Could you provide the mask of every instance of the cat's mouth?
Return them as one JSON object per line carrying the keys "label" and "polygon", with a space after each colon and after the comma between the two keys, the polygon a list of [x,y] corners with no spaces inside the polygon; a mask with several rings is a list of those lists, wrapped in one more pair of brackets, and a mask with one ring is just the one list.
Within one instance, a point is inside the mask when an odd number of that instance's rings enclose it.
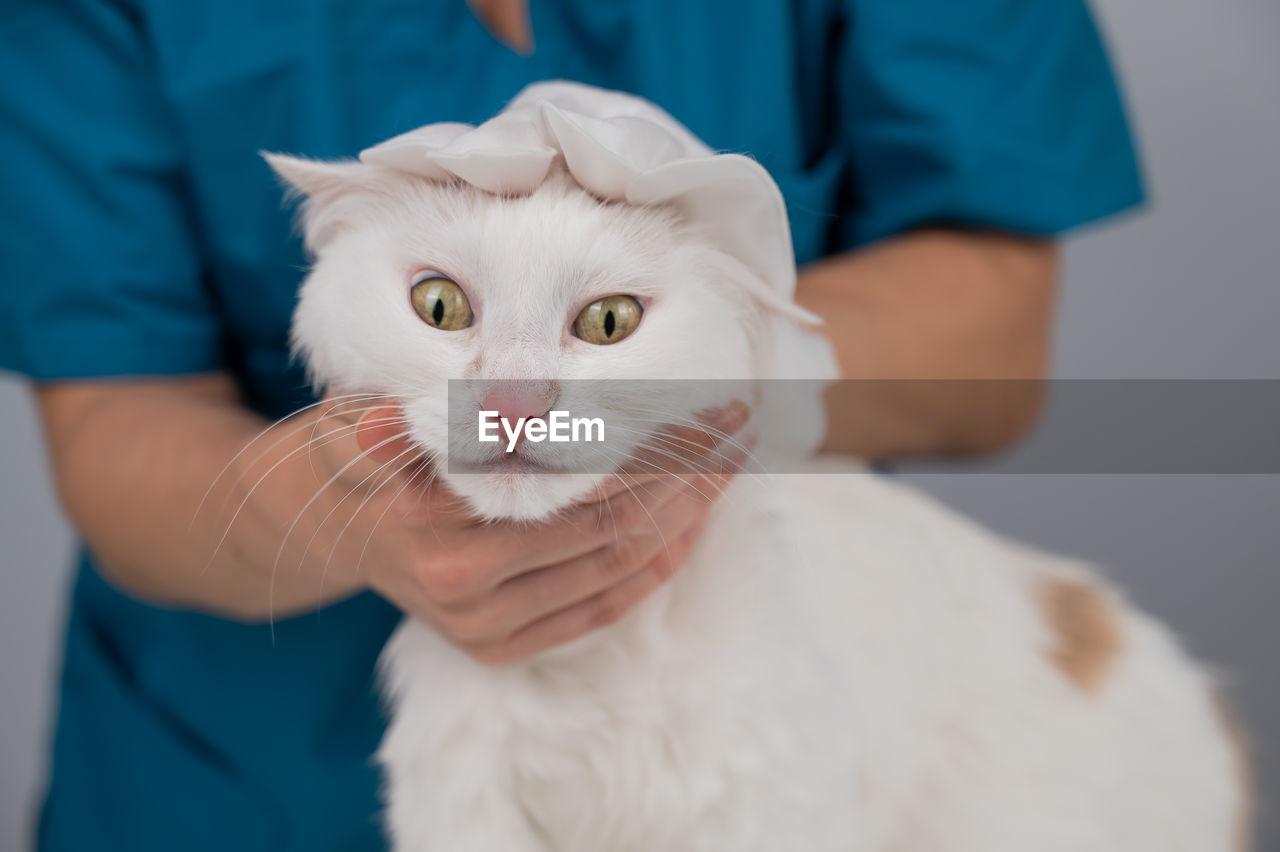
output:
{"label": "cat's mouth", "polygon": [[455,470],[452,472],[465,473],[492,474],[546,474],[560,472],[549,466],[511,452],[491,461],[464,464],[461,470]]}
{"label": "cat's mouth", "polygon": [[477,459],[451,459],[449,467],[450,473],[458,474],[504,475],[565,473],[569,471],[552,464],[534,459],[518,450]]}
{"label": "cat's mouth", "polygon": [[556,456],[549,462],[517,450],[509,453],[475,454],[466,458],[450,455],[445,473],[447,484],[480,515],[487,518],[538,521],[588,495],[599,479],[594,476],[586,477],[576,476],[572,460]]}

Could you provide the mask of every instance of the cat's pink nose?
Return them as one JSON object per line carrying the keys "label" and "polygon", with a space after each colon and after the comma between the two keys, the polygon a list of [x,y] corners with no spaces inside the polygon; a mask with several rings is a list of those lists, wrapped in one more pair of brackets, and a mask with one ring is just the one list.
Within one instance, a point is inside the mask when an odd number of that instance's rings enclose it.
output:
{"label": "cat's pink nose", "polygon": [[491,390],[483,398],[482,409],[488,411],[497,411],[499,417],[514,425],[522,418],[531,419],[544,419],[548,412],[550,403],[546,396],[534,390],[517,387],[499,387]]}

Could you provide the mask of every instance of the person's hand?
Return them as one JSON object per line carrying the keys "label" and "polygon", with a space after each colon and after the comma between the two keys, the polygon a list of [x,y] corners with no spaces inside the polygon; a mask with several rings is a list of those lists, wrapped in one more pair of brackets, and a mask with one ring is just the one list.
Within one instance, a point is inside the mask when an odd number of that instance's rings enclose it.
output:
{"label": "person's hand", "polygon": [[[685,458],[685,469],[709,472],[683,475],[655,474],[653,460],[640,456],[602,488],[596,500],[572,508],[554,520],[543,524],[481,523],[416,460],[412,447],[400,434],[400,411],[392,406],[350,415],[335,410],[328,419],[355,421],[356,442],[367,455],[357,463],[342,460],[342,450],[324,466],[348,465],[338,479],[352,501],[364,503],[358,512],[340,513],[365,542],[356,556],[371,587],[405,611],[431,624],[437,631],[481,663],[497,665],[522,659],[618,620],[674,573],[685,559],[712,504],[747,454],[732,438],[749,418],[746,406],[736,402],[708,417],[706,428],[685,427],[664,432],[661,456],[669,468],[672,451]],[[350,543],[343,547],[344,559],[352,559]]]}

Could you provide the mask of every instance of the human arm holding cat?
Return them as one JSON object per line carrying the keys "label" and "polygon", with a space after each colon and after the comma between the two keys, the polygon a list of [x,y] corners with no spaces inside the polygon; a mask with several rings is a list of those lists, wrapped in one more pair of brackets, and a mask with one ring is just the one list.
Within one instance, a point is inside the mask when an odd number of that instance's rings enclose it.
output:
{"label": "human arm holding cat", "polygon": [[[1048,360],[1054,299],[1059,273],[1059,251],[1053,241],[991,232],[933,229],[915,231],[809,265],[800,271],[796,300],[824,319],[823,333],[832,344],[845,382],[833,386],[827,396],[828,424],[824,449],[881,461],[923,455],[962,455],[998,451],[1028,431],[1038,413]],[[949,382],[970,379],[1011,379],[1006,382]]]}
{"label": "human arm holding cat", "polygon": [[[820,232],[820,237],[796,244],[803,261],[796,300],[823,318],[844,376],[852,380],[830,393],[827,448],[877,459],[993,451],[1023,435],[1037,415],[1048,353],[1058,270],[1057,238],[1142,202],[1142,180],[1121,97],[1100,34],[1085,3],[888,3],[875,0],[839,0],[841,44],[827,71],[835,108],[821,112],[825,133],[799,166],[798,187],[809,192],[826,170],[838,167],[836,215],[823,221],[805,210],[805,195],[792,201],[793,234]],[[952,380],[1012,379],[1005,383]]]}
{"label": "human arm holding cat", "polygon": [[[460,647],[484,662],[497,663],[537,653],[618,618],[660,584],[683,560],[709,504],[707,496],[725,483],[719,475],[664,482],[643,476],[606,485],[601,502],[587,504],[546,525],[479,525],[442,487],[416,487],[407,473],[385,474],[401,451],[359,410],[325,402],[273,427],[241,405],[234,383],[226,376],[45,384],[37,392],[57,481],[66,509],[113,582],[141,599],[252,622],[298,614],[371,587],[406,611],[427,620]],[[735,407],[714,425],[730,434],[742,425],[746,415]],[[682,438],[705,450],[712,442],[696,429]]]}

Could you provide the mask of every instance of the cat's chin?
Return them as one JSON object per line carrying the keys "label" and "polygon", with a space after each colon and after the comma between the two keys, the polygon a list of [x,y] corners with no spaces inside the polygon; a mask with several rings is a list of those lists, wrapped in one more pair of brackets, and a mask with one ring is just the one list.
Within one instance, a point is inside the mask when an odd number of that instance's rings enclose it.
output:
{"label": "cat's chin", "polygon": [[575,503],[587,501],[607,476],[598,474],[498,472],[491,473],[442,474],[441,478],[449,489],[465,500],[476,513],[486,520],[509,520],[531,522],[546,520]]}

